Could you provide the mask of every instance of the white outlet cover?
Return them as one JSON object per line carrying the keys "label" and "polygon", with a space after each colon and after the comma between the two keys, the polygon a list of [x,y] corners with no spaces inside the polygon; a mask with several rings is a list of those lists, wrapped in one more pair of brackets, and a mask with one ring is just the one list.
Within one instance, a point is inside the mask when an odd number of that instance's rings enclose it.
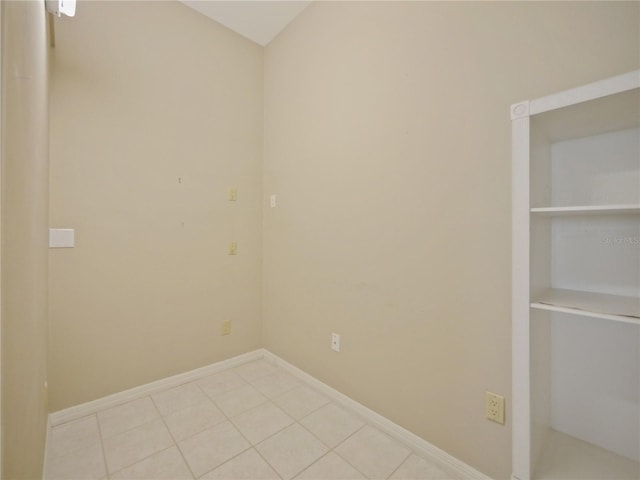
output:
{"label": "white outlet cover", "polygon": [[335,333],[332,333],[331,343],[331,347],[333,351],[339,352],[340,350],[340,335]]}

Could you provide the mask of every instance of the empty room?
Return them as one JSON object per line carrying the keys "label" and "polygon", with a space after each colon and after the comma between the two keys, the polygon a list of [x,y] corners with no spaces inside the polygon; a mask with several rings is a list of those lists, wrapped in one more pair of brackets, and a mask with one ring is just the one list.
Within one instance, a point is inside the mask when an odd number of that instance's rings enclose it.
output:
{"label": "empty room", "polygon": [[640,476],[640,2],[430,1],[1,0],[0,5],[1,92],[0,207],[0,473],[2,479],[221,479],[638,480]]}

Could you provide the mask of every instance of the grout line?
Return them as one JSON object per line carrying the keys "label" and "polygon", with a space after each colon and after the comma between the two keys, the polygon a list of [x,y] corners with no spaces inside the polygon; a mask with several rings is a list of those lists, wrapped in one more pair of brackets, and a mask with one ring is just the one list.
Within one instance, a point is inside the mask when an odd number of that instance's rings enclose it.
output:
{"label": "grout line", "polygon": [[[239,453],[222,464],[205,473],[204,475],[212,471],[237,457],[250,449],[254,450],[276,474],[280,479],[284,478],[273,465],[269,462],[267,458],[262,455],[257,446],[263,443],[269,439],[277,435],[293,425],[297,424],[305,430],[308,431],[298,420],[294,418],[287,412],[275,403],[274,399],[287,393],[299,386],[307,383],[296,378],[297,382],[292,388],[285,391],[273,398],[268,397],[258,389],[248,380],[238,374],[246,383],[267,398],[267,402],[264,402],[256,406],[250,408],[232,417],[227,415],[216,405],[231,424],[250,445],[250,448]],[[264,405],[269,402],[288,416],[293,422],[276,431],[254,444],[236,425],[232,419]],[[254,381],[264,378],[279,372],[289,373],[280,366],[265,359],[266,362],[276,367],[277,371],[255,379]],[[331,451],[331,447],[327,445],[311,432],[308,432],[315,438],[328,447],[329,449],[325,455]],[[294,478],[304,471],[309,465],[295,475]],[[319,408],[328,404],[324,404]],[[214,400],[211,401],[215,404]],[[312,413],[311,411],[308,415]]]}
{"label": "grout line", "polygon": [[[305,413],[302,417],[298,418],[294,418],[292,415],[285,411],[285,413],[293,418],[297,422],[310,415],[311,415],[319,410],[333,402],[323,395],[321,396],[326,399],[327,399],[327,402],[318,407],[315,408],[307,413]],[[278,407],[284,410],[275,400],[281,397],[276,397],[273,401]],[[288,393],[290,392],[285,392]]]}
{"label": "grout line", "polygon": [[[108,474],[109,477],[118,473],[126,469],[136,465],[139,463],[149,459],[150,458],[158,454],[168,450],[174,447],[178,446],[174,444],[167,447],[161,449],[145,457],[135,461],[134,463],[124,466],[111,474]],[[187,466],[188,468],[188,463]]]}
{"label": "grout line", "polygon": [[263,355],[305,383],[318,389],[346,411],[356,416],[368,424],[386,434],[414,452],[420,457],[442,467],[446,472],[455,472],[455,475],[463,479],[486,480],[492,480],[488,476],[479,471],[415,434],[328,385],[292,364],[267,350],[262,348]]}
{"label": "grout line", "polygon": [[[182,458],[184,463],[187,467],[193,479],[197,479],[192,469],[182,451],[180,447],[178,442],[171,431],[165,420],[164,415],[163,417],[161,413],[160,417],[174,443],[174,445]],[[158,407],[151,395],[150,395],[152,402],[160,414]],[[170,388],[164,391],[163,392],[172,389]],[[170,448],[172,447],[167,447]]]}
{"label": "grout line", "polygon": [[[345,442],[367,426],[376,427],[355,413],[322,395],[328,402],[308,413],[299,419],[294,418],[276,404],[274,400],[296,388],[302,386],[306,386],[315,392],[321,394],[302,379],[297,379],[298,383],[291,388],[272,398],[268,397],[268,402],[281,410],[294,421],[289,424],[254,444],[241,432],[232,419],[257,408],[264,405],[266,402],[251,408],[233,417],[227,417],[236,430],[251,444],[251,446],[278,475],[282,478],[276,469],[260,452],[257,447],[260,444],[277,435],[288,428],[296,424],[311,435],[323,445],[328,448],[327,452],[310,464],[294,475],[293,479],[309,468],[314,464],[327,455],[332,452],[365,477],[369,478],[348,460],[335,451],[335,448]],[[299,421],[331,403],[363,422],[363,424],[333,447],[327,444],[318,437],[304,425]],[[400,467],[413,452],[410,448],[408,454],[391,473],[392,474]],[[292,376],[292,375],[279,365],[275,365],[278,370]],[[259,378],[265,378],[278,372],[275,372]],[[246,380],[252,387],[258,390],[250,381]],[[233,457],[233,459],[245,452],[246,450]],[[382,433],[389,437],[386,433]]]}
{"label": "grout line", "polygon": [[[108,477],[120,471],[133,466],[139,463],[148,459],[156,454],[168,449],[175,445],[176,444],[174,444],[151,453],[141,458],[137,459],[132,463],[123,466],[116,471],[111,473],[107,470]],[[152,422],[148,422],[144,424],[142,425],[146,425]]]}
{"label": "grout line", "polygon": [[129,432],[144,425],[146,425],[156,420],[161,417],[160,413],[156,407],[150,394],[146,396],[131,400],[115,406],[95,413],[98,420],[98,424],[100,425],[99,414],[115,408],[121,407],[128,404],[138,401],[143,400],[148,397],[150,401],[156,412],[157,416],[151,419],[127,428],[126,429],[107,436],[102,436],[102,430],[101,433],[101,438],[109,438]]}
{"label": "grout line", "polygon": [[322,455],[317,459],[309,465],[295,475],[292,480],[294,480],[300,475],[309,469],[314,465],[326,457],[331,453],[333,453],[332,449],[329,449],[326,453]]}
{"label": "grout line", "polygon": [[331,447],[331,451],[357,471],[362,474],[364,478],[369,478],[367,475],[354,465],[347,459],[339,453],[336,449],[338,447],[354,436],[363,429],[370,424],[365,422],[362,426],[357,429],[333,447]]}
{"label": "grout line", "polygon": [[[52,460],[58,458],[66,456],[77,452],[87,447],[84,443],[83,445],[76,447],[61,454],[53,454],[52,452],[48,451],[48,459]],[[49,425],[47,434],[53,435],[53,430],[59,427],[67,425],[76,421],[76,420],[72,420],[74,421],[67,422],[63,424],[54,426]],[[82,419],[86,419],[86,418],[91,416],[95,416],[95,414],[91,414],[89,415],[85,415]],[[48,438],[47,441],[49,442],[53,442],[52,438]],[[51,445],[47,445],[47,449],[49,450],[50,446]],[[81,419],[77,419],[77,420],[81,420]]]}
{"label": "grout line", "polygon": [[268,460],[264,457],[258,449],[254,446],[253,448],[256,452],[263,460],[272,470],[272,471],[276,473],[276,474],[280,479],[284,479],[284,477],[278,472],[274,466],[270,464]]}
{"label": "grout line", "polygon": [[391,478],[396,471],[401,468],[410,456],[415,453],[411,449],[406,456],[407,457],[403,458],[396,468],[394,468],[386,478],[387,478],[387,480]]}
{"label": "grout line", "polygon": [[[161,420],[175,445],[175,441],[162,416],[150,395],[148,395],[153,407],[158,415],[157,417],[137,425],[124,431],[106,437],[107,439],[128,433],[136,429],[157,421]],[[124,469],[132,466],[153,456],[153,455],[172,447],[170,446],[154,452],[142,458],[138,459],[132,463],[124,466],[112,474],[114,474]],[[103,453],[105,453],[105,463],[106,461],[106,453],[104,450],[104,439],[101,432],[101,440],[103,447]],[[108,469],[108,464],[107,466],[107,476],[110,477],[112,473]],[[135,399],[130,402],[136,401]]]}
{"label": "grout line", "polygon": [[[157,417],[107,437],[109,439],[117,435],[125,434],[160,419],[172,440],[172,445],[157,451],[117,470],[114,474],[175,446],[193,478],[197,478],[174,435],[169,428],[165,418],[160,412],[153,396],[193,383],[203,396],[202,403],[208,401],[221,413],[223,420],[188,436],[184,441],[207,430],[217,428],[226,421],[245,439],[249,446],[224,462],[202,474],[205,475],[252,449],[282,479],[282,474],[260,453],[257,447],[261,444],[296,424],[327,448],[327,452],[295,474],[294,478],[331,453],[337,456],[365,477],[368,477],[348,460],[335,450],[365,428],[370,427],[408,449],[408,453],[386,478],[392,476],[407,460],[413,454],[441,469],[446,473],[450,474],[450,461],[442,461],[420,445],[413,446],[402,434],[402,429],[398,426],[401,436],[396,431],[395,424],[391,424],[392,429],[378,415],[313,378],[265,350],[261,350],[263,356],[238,364],[230,362],[226,368],[218,368],[212,373],[198,377],[189,373],[188,380],[178,383],[165,382],[165,388],[147,389],[145,396],[131,397],[126,401],[88,413],[50,427],[52,429],[93,415],[98,425],[99,438],[107,479],[112,475],[109,471],[103,433],[99,414],[105,411],[149,398]],[[300,421],[329,405],[333,405],[362,422],[362,425],[332,447],[323,441]],[[269,402],[294,421],[253,444],[232,420],[262,406]],[[298,388],[307,388],[322,397],[326,402],[296,419],[275,401]],[[233,416],[228,415],[219,407],[218,400],[226,397],[234,391],[247,386],[264,396],[264,401]],[[198,382],[204,379],[224,372],[234,373],[244,384],[222,391],[216,399],[209,395]],[[297,382],[274,396],[267,396],[252,383],[282,372],[294,378]],[[238,373],[236,369],[255,362],[263,362],[276,369],[249,381]],[[194,404],[172,411],[168,415],[194,407]],[[92,405],[105,405],[102,403],[93,401]],[[200,368],[199,372],[210,371]],[[179,376],[181,380],[188,377]],[[162,385],[160,381],[154,385]]]}
{"label": "grout line", "polygon": [[[237,430],[240,435],[246,440],[249,445],[248,449],[245,449],[228,459],[224,462],[203,473],[200,477],[196,477],[183,454],[179,446],[177,446],[186,463],[192,473],[194,479],[202,478],[204,476],[236,458],[251,449],[254,449],[254,445],[251,442],[234,424],[231,419],[204,390],[197,382],[197,379],[192,382],[195,383],[205,395],[210,402],[218,409],[223,416],[225,420],[211,427],[205,429],[187,438],[190,438],[209,429],[215,428],[225,422],[230,423],[233,428]],[[224,394],[243,387],[247,385],[252,386],[243,377],[236,372],[233,372],[246,384],[244,385],[230,389],[224,392]],[[225,371],[231,371],[238,367],[222,370]],[[261,404],[257,406],[263,405]]]}
{"label": "grout line", "polygon": [[[246,410],[234,416],[229,416],[216,405],[214,400],[210,400],[205,392],[206,399],[214,404],[222,414],[226,420],[210,427],[202,430],[190,436],[196,435],[206,430],[217,427],[226,421],[230,423],[247,442],[250,446],[219,465],[204,473],[203,476],[246,452],[253,448],[277,475],[282,477],[275,468],[266,458],[262,456],[256,447],[260,444],[280,433],[286,429],[297,423],[302,429],[306,431],[328,448],[327,452],[313,462],[295,475],[294,477],[300,474],[329,453],[332,452],[365,477],[367,476],[362,472],[347,459],[343,457],[337,452],[334,451],[336,447],[345,442],[367,426],[375,427],[367,422],[363,421],[363,425],[350,434],[333,447],[329,446],[319,438],[311,431],[298,421],[313,413],[312,411],[300,419],[296,419],[292,417],[272,400],[265,396],[267,401]],[[270,403],[288,416],[293,422],[287,425],[257,442],[253,443],[238,427],[232,419],[256,409],[266,404]],[[155,401],[151,395],[149,395],[152,404],[159,416],[172,439],[173,444],[167,448],[159,450],[141,459],[137,459],[134,463],[125,466],[118,470],[118,472],[126,468],[130,467],[155,455],[174,446],[178,449],[186,465],[194,479],[198,478],[191,468],[178,444],[178,442],[169,428]],[[158,418],[152,420],[139,425],[123,432],[117,434],[124,433],[157,420]],[[392,473],[400,467],[413,452],[411,450]],[[314,412],[329,404],[333,403],[340,408],[342,407],[331,401],[314,410]],[[162,393],[178,387],[172,387],[157,393]],[[184,410],[190,407],[185,407],[174,411],[176,412]],[[202,391],[201,387],[194,381],[197,387]],[[345,410],[350,415],[352,412]],[[106,454],[105,456],[105,464],[106,462]],[[288,393],[283,391],[283,394]],[[107,468],[107,473],[109,473]]]}
{"label": "grout line", "polygon": [[[223,397],[231,392],[244,387],[249,386],[253,386],[240,377],[241,379],[244,383],[244,385],[236,386],[226,390],[220,393],[219,397]],[[205,391],[204,390],[199,384],[198,386],[203,392],[208,399],[215,404],[216,400]],[[222,411],[217,405],[216,403],[216,406],[218,408]]]}
{"label": "grout line", "polygon": [[[292,425],[297,421],[285,412],[284,412],[293,422],[288,424],[282,428],[262,439],[256,443],[252,443],[250,439],[248,439],[236,425],[232,419],[250,411],[265,405],[266,402],[259,405],[239,414],[234,417],[228,418],[231,423],[252,446],[255,447],[259,444],[276,435]],[[274,402],[268,401],[277,408],[279,408]]]}
{"label": "grout line", "polygon": [[[195,479],[199,479],[237,457],[241,455],[248,450],[252,448],[251,443],[233,423],[227,415],[205,391],[199,384],[197,380],[193,380],[192,383],[198,387],[205,397],[207,401],[211,403],[223,416],[224,420],[201,430],[181,440],[181,442],[200,434],[203,432],[216,428],[226,422],[230,423],[247,442],[250,446],[222,463],[214,467],[210,470],[208,470],[198,477],[196,475],[180,447],[179,442],[176,440],[168,426],[167,427],[184,462],[191,473],[191,476]],[[226,390],[230,392],[242,386]],[[247,385],[246,380],[238,375]],[[230,368],[229,371],[234,369]]]}
{"label": "grout line", "polygon": [[65,423],[121,405],[128,403],[164,390],[197,380],[256,361],[263,359],[265,355],[263,349],[259,349],[189,371],[158,380],[123,391],[114,393],[101,398],[63,409],[49,414],[53,427]]}
{"label": "grout line", "polygon": [[[267,458],[263,456],[257,447],[259,445],[297,423],[304,428],[304,426],[300,425],[298,421],[290,415],[274,402],[274,400],[268,397],[261,392],[259,392],[267,398],[267,402],[264,402],[232,417],[227,417],[227,419],[233,426],[247,441],[252,446],[249,448],[254,450],[276,474],[280,479],[284,478],[273,465],[269,462]],[[264,405],[266,403],[270,403],[277,408],[285,413],[285,414],[294,421],[275,432],[274,432],[256,443],[252,443],[233,422],[232,418],[242,415],[245,413]],[[242,377],[252,388],[253,388],[259,391],[256,387]],[[284,372],[284,369],[274,364],[277,369]],[[246,450],[233,457],[234,458],[247,451]],[[298,472],[296,476],[300,474],[302,472]],[[216,467],[210,471],[215,470]],[[227,415],[223,412],[225,416]]]}
{"label": "grout line", "polygon": [[104,440],[100,423],[97,412],[96,414],[92,414],[95,416],[96,422],[98,428],[99,438],[101,449],[103,457],[103,461],[107,478],[110,478],[110,473],[108,468],[106,451],[104,445]]}
{"label": "grout line", "polygon": [[[199,479],[228,463],[247,452],[250,450],[255,449],[251,446],[234,455],[220,464],[208,470],[199,477],[194,477],[195,480]],[[233,479],[229,479],[227,480],[231,480]]]}

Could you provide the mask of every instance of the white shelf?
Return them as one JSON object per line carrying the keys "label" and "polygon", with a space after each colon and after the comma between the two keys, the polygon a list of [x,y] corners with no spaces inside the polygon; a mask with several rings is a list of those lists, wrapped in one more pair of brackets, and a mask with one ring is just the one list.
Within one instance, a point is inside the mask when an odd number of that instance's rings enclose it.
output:
{"label": "white shelf", "polygon": [[640,298],[571,290],[563,289],[548,289],[530,304],[531,308],[541,309],[585,316],[640,325]]}
{"label": "white shelf", "polygon": [[640,217],[640,70],[511,106],[513,191],[512,280],[513,313],[512,478],[523,480],[640,480],[640,431],[638,427],[640,372],[637,356],[640,340],[640,286],[638,282]]}
{"label": "white shelf", "polygon": [[563,108],[577,105],[594,100],[600,101],[604,98],[611,98],[610,96],[631,90],[637,89],[640,84],[640,69],[613,77],[539,98],[530,102],[529,114],[534,115],[550,111],[556,111]]}
{"label": "white shelf", "polygon": [[530,213],[543,216],[583,215],[621,214],[640,215],[640,205],[632,204],[621,204],[617,205],[606,205],[584,206],[549,207],[541,207],[531,208]]}
{"label": "white shelf", "polygon": [[640,476],[640,464],[624,457],[612,453],[594,445],[557,431],[551,429],[545,441],[545,446],[537,463],[534,480],[591,480],[600,479],[637,480]]}
{"label": "white shelf", "polygon": [[[530,112],[535,129],[545,135],[547,139],[553,142],[582,137],[614,131],[640,127],[640,113],[637,108],[640,97],[640,91],[637,86],[640,75],[640,71],[636,71],[627,77],[629,81],[624,90],[590,101],[581,101],[575,104],[571,104],[560,101],[555,109],[547,108],[552,104],[544,99],[531,100],[530,105]],[[542,108],[539,103],[547,103]]]}

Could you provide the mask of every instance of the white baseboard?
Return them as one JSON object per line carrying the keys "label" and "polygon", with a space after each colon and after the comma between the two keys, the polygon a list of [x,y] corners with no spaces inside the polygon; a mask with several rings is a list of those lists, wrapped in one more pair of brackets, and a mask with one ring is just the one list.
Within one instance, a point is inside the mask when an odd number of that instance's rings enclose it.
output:
{"label": "white baseboard", "polygon": [[152,382],[147,384],[109,395],[105,397],[81,404],[49,414],[49,420],[51,427],[64,423],[143,397],[170,388],[174,387],[214,374],[222,370],[238,366],[264,357],[264,351],[260,349],[203,367]]}
{"label": "white baseboard", "polygon": [[327,385],[265,349],[259,349],[217,363],[153,382],[59,411],[50,414],[47,436],[47,446],[49,442],[49,433],[52,427],[167,389],[205,377],[226,369],[235,367],[262,358],[275,364],[314,388],[329,398],[396,439],[419,454],[434,459],[462,478],[472,480],[491,480],[489,477],[386,418]]}
{"label": "white baseboard", "polygon": [[267,350],[263,350],[265,359],[269,360],[316,389],[332,400],[361,417],[365,421],[377,427],[421,455],[429,457],[443,464],[453,472],[465,479],[474,480],[491,480],[491,478],[402,427],[320,381]]}

